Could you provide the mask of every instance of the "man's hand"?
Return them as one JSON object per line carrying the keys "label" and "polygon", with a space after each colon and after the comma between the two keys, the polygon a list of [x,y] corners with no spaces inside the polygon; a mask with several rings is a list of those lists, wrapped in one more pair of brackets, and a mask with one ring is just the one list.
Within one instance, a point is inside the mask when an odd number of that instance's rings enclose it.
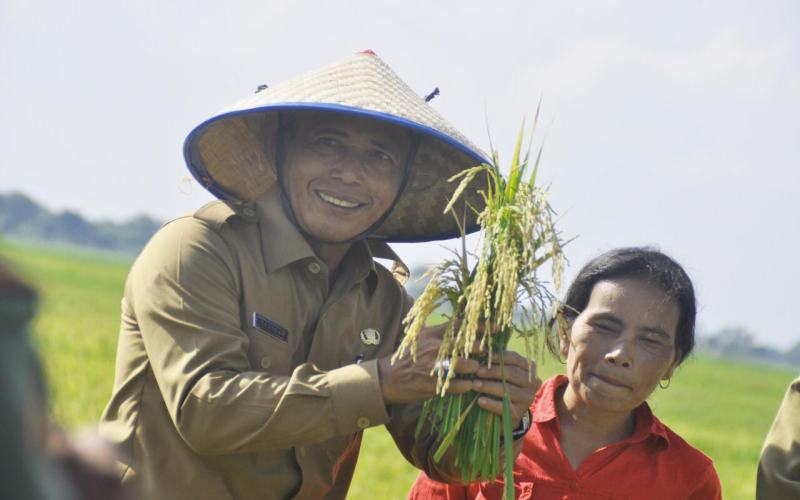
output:
{"label": "man's hand", "polygon": [[[542,382],[537,375],[535,363],[531,362],[531,376],[529,380],[528,362],[523,356],[511,351],[506,351],[503,356],[506,379],[511,409],[511,415],[513,428],[518,428],[523,415],[529,408]],[[477,372],[477,379],[473,380],[473,390],[484,395],[478,399],[478,405],[484,409],[499,415],[503,414],[503,387],[499,355],[493,354],[491,369],[486,365],[481,365]]]}
{"label": "man's hand", "polygon": [[[392,365],[390,360],[391,356],[385,357],[378,360],[381,388],[386,405],[408,403],[427,400],[434,396],[437,383],[437,375],[431,375],[446,324],[436,326],[424,328],[420,333],[417,341],[416,364],[412,361],[410,353],[406,353]],[[479,368],[479,362],[473,359],[458,358],[449,368],[459,375],[475,374]],[[473,381],[453,377],[447,390],[447,394],[454,394],[463,393],[473,389]]]}

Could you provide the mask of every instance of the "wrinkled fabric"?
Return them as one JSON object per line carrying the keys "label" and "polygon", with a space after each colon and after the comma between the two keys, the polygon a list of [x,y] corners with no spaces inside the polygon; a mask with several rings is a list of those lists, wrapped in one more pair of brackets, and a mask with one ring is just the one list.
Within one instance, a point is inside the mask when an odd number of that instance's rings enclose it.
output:
{"label": "wrinkled fabric", "polygon": [[762,451],[758,469],[756,496],[758,500],[793,500],[800,499],[800,376],[790,384],[775,418],[774,422],[766,438]]}
{"label": "wrinkled fabric", "polygon": [[113,395],[101,419],[100,432],[127,453],[120,467],[121,479],[153,499],[344,498],[357,460],[363,429],[385,423],[408,460],[427,461],[427,449],[414,444],[413,429],[419,409],[415,406],[386,408],[381,395],[376,359],[393,353],[402,333],[401,322],[412,301],[390,272],[372,260],[375,254],[394,255],[386,244],[355,242],[342,262],[338,279],[330,289],[325,266],[286,217],[275,193],[269,193],[259,202],[234,209],[221,202],[211,203],[193,215],[169,222],[153,237],[133,265],[125,286]]}

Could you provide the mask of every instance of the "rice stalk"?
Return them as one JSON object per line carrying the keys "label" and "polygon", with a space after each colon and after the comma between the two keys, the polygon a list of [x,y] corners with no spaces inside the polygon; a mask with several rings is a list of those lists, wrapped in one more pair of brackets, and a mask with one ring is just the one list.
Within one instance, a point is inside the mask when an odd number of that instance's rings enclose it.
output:
{"label": "rice stalk", "polygon": [[[542,152],[541,146],[532,162],[530,152],[538,115],[538,108],[524,155],[525,123],[520,129],[507,178],[499,171],[497,151],[492,152],[493,163],[484,163],[453,176],[449,181],[459,183],[444,212],[458,218],[454,211],[458,199],[478,176],[485,175],[488,184],[480,192],[486,207],[476,215],[481,229],[478,252],[471,261],[465,245],[463,214],[458,226],[462,229],[461,251],[429,271],[430,278],[423,292],[403,321],[406,333],[392,361],[409,353],[415,362],[417,338],[431,313],[446,303],[452,309],[436,361],[476,358],[491,366],[493,353],[505,351],[513,333],[523,337],[530,376],[539,336],[543,334],[547,318],[553,307],[553,296],[542,277],[541,266],[550,262],[552,282],[558,292],[564,265],[563,242],[555,224],[555,213],[547,201],[547,191],[535,184]],[[417,427],[418,436],[426,427],[441,439],[433,457],[438,462],[451,445],[455,448],[455,464],[461,471],[463,481],[495,480],[500,473],[502,455],[508,456],[512,453],[511,440],[510,402],[505,379],[505,368],[501,359],[502,380],[505,390],[502,418],[477,406],[477,392],[449,396],[446,392],[455,373],[435,369],[430,373],[437,378],[436,396],[425,403]],[[513,463],[505,466],[506,495],[513,495]],[[532,172],[526,172],[532,163]]]}

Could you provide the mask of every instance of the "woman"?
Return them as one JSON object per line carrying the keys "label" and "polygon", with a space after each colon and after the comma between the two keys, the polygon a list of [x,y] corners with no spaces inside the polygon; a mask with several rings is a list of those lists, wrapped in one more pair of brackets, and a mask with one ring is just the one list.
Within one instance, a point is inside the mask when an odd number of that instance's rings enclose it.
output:
{"label": "woman", "polygon": [[[689,354],[694,346],[695,298],[691,280],[678,263],[660,252],[646,248],[624,248],[610,251],[590,261],[579,273],[570,287],[554,332],[558,342],[547,342],[551,348],[566,359],[566,374],[553,377],[540,388],[530,409],[533,424],[525,437],[522,451],[514,466],[517,498],[552,499],[573,498],[590,499],[631,498],[642,499],[721,499],[720,483],[711,460],[668,428],[653,415],[646,401],[657,385],[666,388],[676,368]],[[470,484],[466,486],[438,483],[421,474],[410,493],[412,499],[445,498],[449,499],[502,498],[502,481]]]}

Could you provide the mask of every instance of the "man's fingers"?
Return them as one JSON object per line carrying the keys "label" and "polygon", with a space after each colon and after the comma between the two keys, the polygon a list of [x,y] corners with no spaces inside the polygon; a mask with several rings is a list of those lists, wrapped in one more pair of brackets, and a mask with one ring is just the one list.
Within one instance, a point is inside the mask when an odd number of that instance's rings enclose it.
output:
{"label": "man's fingers", "polygon": [[[505,379],[509,384],[524,387],[530,386],[538,377],[533,365],[529,376],[528,369],[515,366],[505,366]],[[493,365],[490,369],[484,364],[476,373],[479,378],[489,380],[502,380],[503,376],[503,371],[499,365]]]}
{"label": "man's fingers", "polygon": [[[512,406],[519,406],[523,408],[527,408],[532,400],[535,393],[539,388],[541,384],[540,379],[535,379],[532,385],[523,387],[507,384],[509,398],[511,402]],[[501,400],[504,393],[504,388],[502,382],[483,380],[473,380],[473,390],[482,394]]]}
{"label": "man's fingers", "polygon": [[477,373],[480,368],[480,364],[476,359],[457,358],[455,362],[451,367],[451,369],[454,369],[456,373],[463,374],[470,374]]}
{"label": "man's fingers", "polygon": [[[487,380],[473,380],[472,382],[474,391],[489,395],[497,398],[502,399],[504,392],[504,387],[502,382],[491,381]],[[532,396],[536,392],[527,387],[516,386],[511,384],[507,384],[510,399],[514,402],[518,401],[533,400]]]}
{"label": "man's fingers", "polygon": [[473,386],[472,382],[468,380],[452,379],[451,380],[447,390],[447,394],[459,394],[467,392],[472,390]]}
{"label": "man's fingers", "polygon": [[497,382],[485,380],[473,380],[472,382],[474,390],[481,393],[501,398],[504,392],[504,390],[502,382]]}
{"label": "man's fingers", "polygon": [[513,351],[506,351],[502,353],[493,353],[492,358],[492,364],[499,364],[501,354],[502,354],[505,366],[516,366],[528,369],[527,368],[528,364],[536,364],[519,354]]}
{"label": "man's fingers", "polygon": [[[482,408],[498,415],[502,416],[503,412],[503,404],[502,399],[498,399],[485,396],[478,397],[478,405]],[[518,427],[524,409],[517,410],[512,404],[511,409],[511,419],[513,427]]]}
{"label": "man's fingers", "polygon": [[497,399],[484,396],[478,397],[478,405],[482,408],[498,415],[502,415],[503,411],[503,407],[502,400],[497,400]]}

